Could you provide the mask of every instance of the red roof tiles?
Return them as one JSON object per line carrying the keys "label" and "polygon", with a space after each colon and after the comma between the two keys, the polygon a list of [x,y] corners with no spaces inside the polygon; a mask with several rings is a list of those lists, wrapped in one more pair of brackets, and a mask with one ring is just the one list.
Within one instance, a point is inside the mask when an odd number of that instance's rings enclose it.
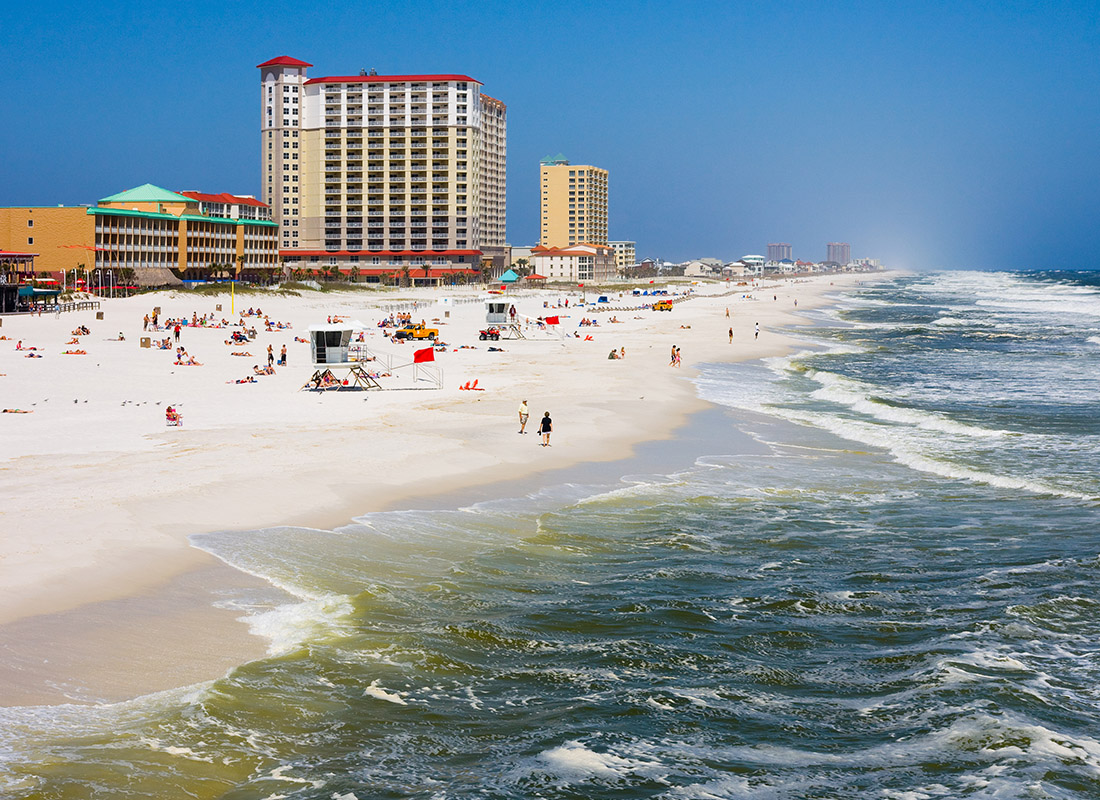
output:
{"label": "red roof tiles", "polygon": [[209,194],[193,191],[184,191],[179,194],[200,202],[232,204],[245,205],[257,207],[266,207],[266,204],[251,197],[237,196],[227,193],[213,194]]}
{"label": "red roof tiles", "polygon": [[280,56],[256,66],[259,68],[270,66],[286,66],[309,67],[314,65],[288,56]]}
{"label": "red roof tiles", "polygon": [[306,84],[329,83],[417,82],[442,82],[457,81],[474,83],[481,86],[481,82],[466,75],[452,74],[439,74],[437,75],[394,75],[384,76],[378,75],[336,76],[312,78],[306,81]]}

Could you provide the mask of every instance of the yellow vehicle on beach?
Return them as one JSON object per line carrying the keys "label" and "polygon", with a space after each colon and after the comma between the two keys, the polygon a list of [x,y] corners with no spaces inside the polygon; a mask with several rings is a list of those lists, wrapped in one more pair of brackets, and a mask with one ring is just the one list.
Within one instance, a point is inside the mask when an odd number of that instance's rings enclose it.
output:
{"label": "yellow vehicle on beach", "polygon": [[438,329],[433,328],[429,328],[422,324],[411,324],[397,330],[394,335],[399,339],[409,339],[420,340],[424,339],[433,340],[438,337]]}
{"label": "yellow vehicle on beach", "polygon": [[669,300],[661,300],[654,303],[652,307],[654,311],[671,311],[673,308],[673,303]]}

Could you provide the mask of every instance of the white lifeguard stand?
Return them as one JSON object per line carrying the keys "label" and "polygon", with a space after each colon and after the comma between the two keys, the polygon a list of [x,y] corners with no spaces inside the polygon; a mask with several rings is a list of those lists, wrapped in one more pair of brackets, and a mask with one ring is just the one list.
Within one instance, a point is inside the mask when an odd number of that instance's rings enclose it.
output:
{"label": "white lifeguard stand", "polygon": [[361,349],[352,342],[356,334],[366,329],[361,322],[347,322],[315,325],[307,329],[311,347],[311,356],[315,371],[310,381],[318,389],[381,389],[380,384],[363,369]]}
{"label": "white lifeguard stand", "polygon": [[526,338],[518,321],[511,318],[509,310],[514,306],[513,302],[496,298],[492,298],[485,301],[486,311],[486,324],[501,329],[503,338],[509,338],[522,339]]}

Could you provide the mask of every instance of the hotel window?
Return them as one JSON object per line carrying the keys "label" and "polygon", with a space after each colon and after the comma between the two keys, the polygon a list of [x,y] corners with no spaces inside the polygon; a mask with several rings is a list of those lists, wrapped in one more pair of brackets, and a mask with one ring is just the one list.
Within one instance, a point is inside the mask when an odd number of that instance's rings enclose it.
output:
{"label": "hotel window", "polygon": [[33,237],[28,237],[27,243],[29,244],[27,245],[32,245],[34,244],[34,240]]}

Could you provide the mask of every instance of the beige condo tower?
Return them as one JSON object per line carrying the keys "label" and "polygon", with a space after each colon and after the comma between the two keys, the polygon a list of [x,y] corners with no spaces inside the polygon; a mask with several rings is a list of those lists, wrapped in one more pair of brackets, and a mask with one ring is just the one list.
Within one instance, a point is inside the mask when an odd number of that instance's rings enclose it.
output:
{"label": "beige condo tower", "polygon": [[354,268],[368,280],[409,267],[417,283],[432,282],[449,273],[475,270],[486,255],[504,257],[505,221],[506,104],[482,94],[480,82],[463,74],[381,75],[365,71],[353,76],[307,77],[308,63],[284,55],[259,65],[261,82],[261,164],[263,193],[282,229],[280,252],[290,268],[336,267],[346,272]]}
{"label": "beige condo tower", "polygon": [[562,154],[552,157],[547,157],[540,162],[540,186],[541,208],[540,243],[544,247],[560,248],[582,243],[606,245],[608,241],[608,171],[591,165],[572,165]]}

